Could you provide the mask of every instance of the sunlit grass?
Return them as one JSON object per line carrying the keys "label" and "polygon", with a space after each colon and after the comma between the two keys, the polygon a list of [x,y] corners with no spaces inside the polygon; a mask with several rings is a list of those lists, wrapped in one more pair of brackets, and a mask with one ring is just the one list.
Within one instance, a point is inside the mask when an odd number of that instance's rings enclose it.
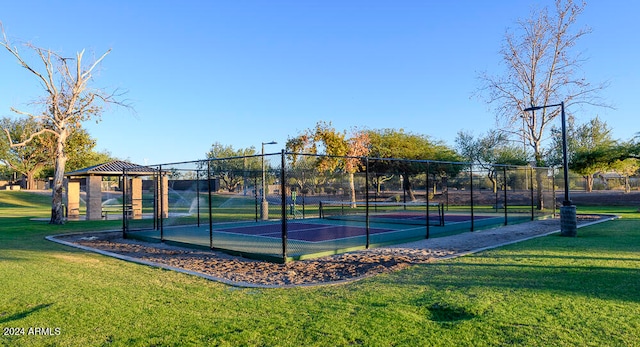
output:
{"label": "sunlit grass", "polygon": [[577,213],[582,214],[600,214],[615,215],[621,218],[640,218],[640,206],[576,206]]}
{"label": "sunlit grass", "polygon": [[37,217],[46,216],[50,211],[51,194],[36,193],[24,191],[0,191],[0,216],[4,217],[21,216],[26,216]]}
{"label": "sunlit grass", "polygon": [[[626,218],[580,229],[576,238],[549,236],[452,260],[417,266],[346,285],[287,289],[239,289],[192,276],[130,263],[48,242],[43,237],[47,235],[84,230],[117,229],[119,221],[72,222],[59,227],[30,219],[34,215],[46,215],[49,208],[47,198],[13,195],[9,199],[0,194],[0,305],[0,328],[25,328],[25,335],[0,335],[0,346],[204,346],[347,346],[352,345],[397,346],[629,346],[640,345],[640,216],[631,209],[619,209]],[[49,336],[27,335],[28,328],[59,328],[59,335]],[[582,208],[580,212],[614,210]],[[15,217],[6,217],[5,210],[12,210]],[[30,203],[38,207],[25,208]]]}

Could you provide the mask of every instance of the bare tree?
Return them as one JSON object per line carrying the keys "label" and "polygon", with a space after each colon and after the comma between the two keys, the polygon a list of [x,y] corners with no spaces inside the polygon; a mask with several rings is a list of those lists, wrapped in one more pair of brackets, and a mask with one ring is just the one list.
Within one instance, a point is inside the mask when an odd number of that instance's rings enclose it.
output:
{"label": "bare tree", "polygon": [[[584,60],[580,53],[573,50],[579,39],[591,32],[588,28],[574,29],[578,16],[583,12],[585,2],[576,3],[572,0],[555,0],[555,13],[550,15],[547,10],[533,11],[528,19],[517,21],[518,27],[514,32],[507,32],[503,47],[500,53],[506,70],[503,76],[491,76],[484,74],[479,77],[484,83],[482,90],[487,97],[487,102],[495,108],[498,121],[502,121],[504,129],[520,137],[532,148],[536,165],[543,166],[543,149],[547,128],[560,114],[560,109],[556,107],[545,108],[535,112],[523,111],[533,105],[540,106],[557,104],[563,101],[567,105],[579,103],[604,106],[597,97],[598,91],[606,87],[606,83],[594,85],[578,74]],[[538,207],[543,208],[540,193]]]}
{"label": "bare tree", "polygon": [[54,174],[52,192],[51,224],[64,224],[64,219],[62,195],[65,166],[68,158],[64,148],[68,139],[80,126],[82,122],[91,119],[99,120],[103,105],[114,104],[130,107],[118,100],[119,95],[114,92],[110,94],[100,89],[94,89],[90,87],[93,77],[93,73],[101,62],[111,51],[110,49],[94,61],[88,64],[83,63],[84,50],[77,53],[75,58],[66,58],[48,49],[40,48],[30,44],[24,44],[27,48],[35,53],[42,66],[38,67],[34,64],[28,63],[22,56],[17,47],[10,43],[0,22],[0,28],[3,37],[0,45],[16,58],[19,65],[33,75],[43,88],[46,95],[36,103],[42,105],[41,113],[26,112],[12,108],[13,112],[27,117],[39,123],[42,127],[22,142],[14,143],[7,129],[3,129],[10,140],[10,147],[23,146],[42,134],[49,133],[55,137],[54,158]]}

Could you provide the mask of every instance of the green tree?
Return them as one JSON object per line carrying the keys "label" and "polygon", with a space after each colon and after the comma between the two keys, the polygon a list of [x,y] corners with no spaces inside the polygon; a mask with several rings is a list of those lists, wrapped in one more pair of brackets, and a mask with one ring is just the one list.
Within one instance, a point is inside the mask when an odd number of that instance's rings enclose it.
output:
{"label": "green tree", "polygon": [[68,158],[66,166],[67,171],[71,171],[108,162],[118,159],[111,155],[108,151],[94,151],[97,144],[95,139],[91,137],[89,133],[84,128],[79,128],[70,136],[65,146],[65,151],[67,154]]}
{"label": "green tree", "polygon": [[586,179],[587,185],[587,193],[592,191],[594,177],[597,173],[606,171],[615,160],[615,153],[613,148],[609,147],[599,147],[591,150],[577,150],[571,157],[571,161],[569,164],[569,168],[576,173],[581,175]]}
{"label": "green tree", "polygon": [[291,162],[290,167],[286,168],[289,173],[290,181],[302,194],[315,193],[320,191],[320,187],[327,182],[328,176],[323,174],[316,169],[316,157],[307,155],[297,155],[295,162]]}
{"label": "green tree", "polygon": [[[35,189],[35,179],[43,177],[49,177],[53,175],[53,162],[51,153],[55,150],[55,139],[50,133],[44,133],[34,138],[23,146],[11,147],[5,131],[0,137],[4,137],[0,143],[0,160],[15,171],[22,174],[26,177],[26,189]],[[70,171],[94,165],[114,160],[108,152],[95,152],[96,141],[91,137],[86,130],[80,128],[69,137],[65,147],[68,158],[66,168]],[[12,140],[23,141],[38,130],[39,124],[33,120],[28,118],[13,119],[4,117],[0,122],[1,127],[8,130]]]}
{"label": "green tree", "polygon": [[625,158],[627,159],[617,160],[610,164],[610,168],[615,172],[623,176],[624,178],[624,188],[626,193],[629,193],[631,189],[629,179],[629,177],[637,173],[640,167],[638,159],[632,158]]}
{"label": "green tree", "polygon": [[[35,179],[52,176],[54,168],[51,154],[55,149],[55,140],[50,134],[45,133],[33,139],[23,146],[11,147],[5,133],[0,135],[0,138],[4,137],[0,142],[0,160],[14,171],[25,175],[27,189],[35,189]],[[94,152],[96,142],[85,129],[80,128],[70,136],[65,146],[68,159],[66,167],[69,172],[85,167],[105,163],[114,159],[109,152]],[[21,118],[17,119],[3,118],[0,122],[0,127],[8,130],[11,138],[21,141],[37,130],[38,123],[28,118]]]}
{"label": "green tree", "polygon": [[[603,172],[609,169],[611,164],[614,160],[617,143],[612,137],[612,129],[597,117],[587,122],[576,127],[572,119],[567,126],[568,140],[567,144],[569,155],[569,168],[576,173],[582,175],[585,179],[587,184],[586,191],[591,192],[593,188],[594,175],[599,172]],[[556,126],[552,130],[552,140],[551,154],[548,160],[555,165],[559,165],[562,161],[562,135],[560,130]]]}
{"label": "green tree", "polygon": [[[380,158],[409,159],[407,160],[373,160],[370,164],[370,171],[392,173],[401,175],[404,189],[412,201],[417,200],[413,191],[412,175],[425,173],[424,165],[414,160],[422,160],[445,161],[451,162],[460,161],[460,156],[452,149],[448,147],[442,142],[433,140],[429,136],[407,133],[403,130],[387,129],[369,131],[370,147],[370,158]],[[456,166],[446,165],[439,167],[434,165],[435,172],[442,176],[457,175]]]}
{"label": "green tree", "polygon": [[633,139],[629,141],[627,145],[628,149],[629,156],[634,157],[638,159],[640,159],[640,133],[638,133]]}
{"label": "green tree", "polygon": [[23,146],[15,147],[10,146],[11,139],[15,139],[19,141],[25,141],[33,133],[37,131],[39,126],[37,122],[28,118],[18,119],[12,119],[4,117],[0,122],[0,126],[5,130],[5,134],[0,136],[4,137],[0,143],[0,160],[14,171],[24,175],[26,178],[26,189],[35,189],[35,180],[40,172],[51,166],[51,155],[53,142],[53,138],[49,134],[45,134],[34,139]]}
{"label": "green tree", "polygon": [[[331,172],[339,169],[344,171],[349,175],[350,196],[350,200],[355,208],[356,199],[355,180],[355,173],[359,172],[363,167],[361,158],[365,156],[369,153],[369,134],[354,128],[348,139],[346,131],[340,132],[335,129],[330,123],[319,121],[314,129],[308,129],[300,134],[296,137],[288,139],[286,146],[287,150],[294,153],[302,153],[318,154],[320,156],[315,157],[315,165],[316,169],[322,172]],[[297,156],[294,154],[293,158],[294,165],[297,160]]]}
{"label": "green tree", "polygon": [[251,147],[242,149],[235,149],[230,145],[222,145],[219,141],[212,144],[210,151],[206,153],[206,157],[210,159],[210,167],[213,173],[219,177],[221,181],[221,186],[229,192],[235,192],[237,188],[244,184],[250,175],[261,170],[261,162],[259,157],[257,156],[255,147]]}
{"label": "green tree", "polygon": [[455,140],[458,151],[466,160],[478,164],[487,173],[487,177],[492,184],[494,194],[497,190],[498,182],[497,178],[498,174],[497,167],[493,164],[520,165],[527,165],[527,155],[523,148],[514,145],[503,132],[495,130],[490,130],[483,136],[476,138],[469,132],[459,132]]}
{"label": "green tree", "polygon": [[12,176],[14,172],[12,169],[1,161],[0,162],[0,180],[11,180]]}
{"label": "green tree", "polygon": [[615,151],[617,156],[616,159],[621,160],[628,158],[640,159],[640,132],[635,137],[628,141],[622,143],[618,145]]}

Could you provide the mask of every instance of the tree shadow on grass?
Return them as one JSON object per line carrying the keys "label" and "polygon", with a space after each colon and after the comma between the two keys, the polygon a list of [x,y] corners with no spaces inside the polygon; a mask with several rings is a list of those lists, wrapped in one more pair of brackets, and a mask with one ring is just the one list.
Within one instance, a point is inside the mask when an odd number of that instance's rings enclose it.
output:
{"label": "tree shadow on grass", "polygon": [[4,315],[5,314],[0,312],[0,324],[2,324],[6,323],[25,318],[31,314],[46,308],[52,305],[51,303],[48,304],[41,304],[18,313],[8,316],[5,317]]}
{"label": "tree shadow on grass", "polygon": [[634,262],[640,262],[640,257],[631,257],[636,255],[630,253],[630,257],[617,257],[595,256],[585,256],[563,255],[553,254],[555,255],[543,254],[537,254],[533,253],[502,254],[491,254],[490,256],[478,255],[478,257],[489,258],[513,260],[516,259],[538,259],[542,260],[547,259],[553,259],[573,261],[611,261]]}
{"label": "tree shadow on grass", "polygon": [[637,289],[640,282],[640,271],[636,268],[584,266],[517,264],[485,264],[466,261],[462,258],[457,261],[420,265],[404,270],[393,275],[387,279],[396,285],[423,285],[445,290],[449,288],[456,288],[461,289],[481,286],[489,288],[518,289],[530,289],[563,294],[580,295],[593,298],[612,299],[640,303],[640,293]]}
{"label": "tree shadow on grass", "polygon": [[427,309],[430,313],[430,320],[440,323],[454,323],[460,321],[468,320],[474,318],[476,315],[472,313],[461,307],[458,307],[447,303],[435,302],[427,307]]}
{"label": "tree shadow on grass", "polygon": [[640,279],[638,247],[640,236],[638,219],[629,223],[625,221],[616,221],[600,227],[593,226],[585,229],[578,238],[568,238],[551,236],[455,259],[416,266],[396,273],[387,279],[395,284],[418,285],[430,286],[436,289],[484,287],[510,290],[530,289],[561,294],[579,295],[591,298],[622,300],[629,302],[640,303]]}

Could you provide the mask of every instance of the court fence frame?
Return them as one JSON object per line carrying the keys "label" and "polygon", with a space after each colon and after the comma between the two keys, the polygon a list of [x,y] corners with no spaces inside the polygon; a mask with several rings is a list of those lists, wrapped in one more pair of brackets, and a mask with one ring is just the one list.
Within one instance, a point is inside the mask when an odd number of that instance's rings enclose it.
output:
{"label": "court fence frame", "polygon": [[[201,247],[249,257],[281,262],[374,247],[386,244],[430,238],[435,227],[440,233],[445,225],[445,214],[454,212],[466,214],[470,219],[453,232],[471,231],[556,215],[556,189],[558,172],[553,168],[543,167],[384,158],[333,156],[282,151],[278,153],[209,159],[148,166],[156,173],[143,180],[122,169],[122,237]],[[323,219],[323,201],[336,201],[357,206],[362,218],[356,222],[346,222],[365,230],[353,241],[333,242],[325,249],[315,249],[309,252],[296,249],[296,241],[288,239],[291,224]],[[404,206],[420,200],[424,207],[425,225],[413,226],[407,237],[390,240],[372,237],[372,230],[379,225],[372,220],[376,207],[391,202]],[[234,225],[248,228],[268,224],[271,230],[279,229],[277,237],[270,234],[268,243],[247,248],[243,244],[255,244],[257,239],[246,235],[231,243],[217,242],[221,236],[220,229]],[[167,231],[178,226],[191,226],[208,231],[208,244],[177,240],[167,235]],[[225,212],[234,199],[245,202],[240,212]],[[348,172],[344,167],[349,160],[359,169]],[[136,215],[129,213],[133,205],[146,212]],[[220,204],[214,201],[224,194],[229,199]],[[491,215],[494,222],[487,224],[482,215]],[[436,213],[436,223],[430,223],[432,212]],[[188,212],[176,213],[185,210],[187,201],[191,201]],[[232,192],[242,195],[240,200]],[[179,186],[190,187],[180,191]],[[184,204],[174,208],[178,202]]]}

